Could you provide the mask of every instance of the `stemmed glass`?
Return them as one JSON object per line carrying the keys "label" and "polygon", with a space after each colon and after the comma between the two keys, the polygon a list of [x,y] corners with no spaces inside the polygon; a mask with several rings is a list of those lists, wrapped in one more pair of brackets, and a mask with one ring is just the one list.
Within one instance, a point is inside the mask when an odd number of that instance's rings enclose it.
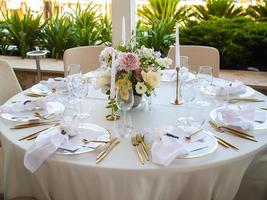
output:
{"label": "stemmed glass", "polygon": [[130,116],[128,119],[127,116],[127,111],[131,109],[133,106],[134,102],[134,98],[133,91],[132,87],[128,88],[125,87],[121,87],[117,89],[116,94],[116,103],[117,107],[121,110],[123,114],[121,122],[116,122],[115,120],[115,125],[114,129],[118,136],[123,138],[127,138],[130,134],[132,130],[132,126],[130,120]]}
{"label": "stemmed glass", "polygon": [[188,73],[188,56],[180,56],[180,72],[181,82],[183,82],[187,79],[189,71]]}
{"label": "stemmed glass", "polygon": [[71,84],[72,92],[75,97],[79,99],[79,112],[76,117],[76,118],[81,119],[85,119],[89,117],[90,115],[88,113],[82,112],[82,105],[83,99],[87,96],[88,92],[88,90],[87,79],[85,78],[80,74],[76,74],[72,76],[71,80]]}
{"label": "stemmed glass", "polygon": [[208,106],[211,104],[208,101],[204,100],[204,97],[203,92],[208,89],[208,87],[212,85],[213,79],[213,74],[212,67],[210,66],[201,66],[200,65],[199,70],[197,75],[196,84],[199,89],[200,94],[201,96],[201,100],[199,100],[195,103],[201,106]]}
{"label": "stemmed glass", "polygon": [[190,105],[194,100],[196,96],[195,93],[195,85],[194,80],[189,80],[191,81],[184,82],[181,87],[181,92],[184,105],[184,111],[185,109],[184,116],[178,118],[178,126],[181,126],[190,125],[191,121],[193,120],[189,113],[190,108],[189,107]]}

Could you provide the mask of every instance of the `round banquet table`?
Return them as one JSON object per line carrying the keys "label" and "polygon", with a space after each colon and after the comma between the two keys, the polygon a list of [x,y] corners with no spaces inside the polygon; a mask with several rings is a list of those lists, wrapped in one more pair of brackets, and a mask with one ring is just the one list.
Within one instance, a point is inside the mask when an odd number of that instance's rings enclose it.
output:
{"label": "round banquet table", "polygon": [[[266,130],[249,131],[254,134],[258,142],[252,142],[224,133],[218,133],[210,127],[208,122],[210,110],[217,106],[211,97],[212,106],[203,110],[206,119],[205,128],[215,134],[238,146],[240,150],[228,149],[218,146],[215,152],[202,157],[191,159],[177,159],[168,167],[159,166],[150,162],[141,165],[131,144],[130,139],[121,139],[121,143],[99,164],[95,163],[99,151],[95,151],[77,155],[61,155],[55,154],[49,157],[36,172],[32,173],[25,168],[23,162],[25,152],[35,141],[17,141],[22,137],[45,127],[38,127],[16,130],[10,129],[14,124],[3,119],[0,120],[1,139],[4,149],[4,193],[6,199],[21,196],[30,196],[38,199],[81,200],[95,199],[124,200],[160,200],[164,199],[173,200],[207,200],[214,199],[218,200],[245,199],[265,199],[267,185],[266,170],[266,155],[267,134]],[[175,124],[178,117],[182,115],[185,111],[194,113],[194,108],[186,109],[183,105],[176,106],[169,103],[175,96],[175,84],[163,82],[156,92],[157,96],[152,99],[151,111],[140,108],[130,111],[134,127],[136,132],[149,127],[158,127]],[[108,100],[96,95],[86,98],[85,105],[92,108],[88,123],[94,123],[108,129],[114,134],[113,127],[113,122],[108,121],[104,118],[110,111],[105,108]],[[266,102],[258,103],[240,103],[240,105],[253,107],[266,106]],[[8,101],[25,100],[26,96],[22,92]],[[253,96],[267,100],[266,96],[256,92]]]}

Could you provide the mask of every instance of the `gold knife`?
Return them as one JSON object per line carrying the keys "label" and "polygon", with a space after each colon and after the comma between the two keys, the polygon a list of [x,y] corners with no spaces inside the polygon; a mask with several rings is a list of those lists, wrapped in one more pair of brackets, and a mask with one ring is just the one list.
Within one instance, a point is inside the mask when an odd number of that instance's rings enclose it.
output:
{"label": "gold knife", "polygon": [[37,122],[27,123],[15,125],[16,126],[9,128],[12,129],[21,129],[35,127],[39,126],[48,125],[58,124],[58,121],[48,121],[46,122]]}
{"label": "gold knife", "polygon": [[21,141],[27,139],[27,140],[31,138],[36,136],[36,138],[38,134],[44,131],[49,129],[51,127],[47,127],[49,128],[46,128],[31,134],[21,138],[18,140]]}
{"label": "gold knife", "polygon": [[267,107],[260,107],[260,109],[267,111]]}
{"label": "gold knife", "polygon": [[233,103],[240,101],[247,102],[263,102],[266,100],[262,99],[250,98],[231,98],[227,100],[228,102]]}
{"label": "gold knife", "polygon": [[120,142],[118,138],[116,138],[108,147],[104,153],[103,153],[99,156],[97,156],[96,163],[97,164],[101,161],[112,151],[114,147],[118,145]]}
{"label": "gold knife", "polygon": [[233,148],[237,150],[239,150],[239,148],[227,141],[226,140],[214,135],[215,138],[219,141],[220,141],[228,146]]}
{"label": "gold knife", "polygon": [[210,120],[210,124],[215,128],[220,129],[225,129],[234,133],[241,134],[242,134],[248,137],[255,138],[254,136],[246,133],[242,131],[235,128],[230,127],[221,125],[219,125],[211,121]]}

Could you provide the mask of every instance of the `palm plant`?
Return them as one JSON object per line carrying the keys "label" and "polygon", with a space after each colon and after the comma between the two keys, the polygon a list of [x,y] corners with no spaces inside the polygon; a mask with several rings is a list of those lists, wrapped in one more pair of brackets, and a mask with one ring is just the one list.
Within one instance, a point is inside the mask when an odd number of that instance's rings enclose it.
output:
{"label": "palm plant", "polygon": [[42,16],[41,14],[36,17],[35,17],[28,11],[20,18],[17,11],[14,11],[13,15],[10,16],[8,15],[5,16],[5,20],[3,23],[3,29],[8,33],[7,35],[8,39],[12,45],[16,45],[19,50],[20,54],[23,58],[26,57],[26,53],[34,48],[34,46],[38,45],[43,36],[42,30],[46,23],[46,21],[42,22],[41,21]]}
{"label": "palm plant", "polygon": [[243,8],[241,7],[236,7],[232,0],[207,0],[206,5],[197,5],[193,6],[194,11],[193,14],[198,20],[207,20],[211,18],[213,16],[219,17],[232,18],[240,16],[242,16],[245,14]]}
{"label": "palm plant", "polygon": [[58,15],[54,18],[50,19],[48,23],[45,27],[44,29],[45,39],[43,42],[44,45],[50,53],[50,56],[53,58],[59,59],[63,57],[63,54],[66,49],[76,46],[75,45],[73,38],[73,32],[72,25],[68,19],[64,16],[60,17]]}
{"label": "palm plant", "polygon": [[143,45],[149,48],[152,48],[157,51],[160,51],[163,56],[166,56],[171,45],[175,42],[175,38],[173,32],[173,27],[175,26],[175,22],[173,21],[168,21],[163,19],[156,22],[150,27],[148,28],[140,26],[140,21],[137,30],[137,42],[139,45]]}
{"label": "palm plant", "polygon": [[99,22],[98,27],[100,35],[99,38],[100,36],[99,40],[100,44],[104,44],[103,43],[108,46],[110,46],[112,42],[112,23],[110,19],[109,19],[107,15],[105,15],[101,17]]}
{"label": "palm plant", "polygon": [[138,9],[138,15],[143,21],[144,25],[150,25],[154,23],[155,21],[164,19],[165,20],[178,22],[176,21],[181,21],[185,18],[187,13],[187,9],[186,6],[181,6],[183,7],[178,8],[178,4],[180,0],[148,0],[150,5],[146,7],[146,5],[141,8]]}
{"label": "palm plant", "polygon": [[100,31],[97,27],[98,27],[98,21],[100,20],[100,16],[97,14],[96,5],[94,5],[91,1],[84,11],[81,9],[80,4],[78,4],[74,13],[69,15],[70,22],[73,24],[73,28],[75,32],[74,37],[75,42],[77,46],[95,45],[99,42],[100,38],[99,39]]}
{"label": "palm plant", "polygon": [[254,18],[259,21],[267,21],[267,0],[263,0],[265,1],[261,4],[255,5],[257,6],[249,6],[247,10],[248,15],[252,16]]}

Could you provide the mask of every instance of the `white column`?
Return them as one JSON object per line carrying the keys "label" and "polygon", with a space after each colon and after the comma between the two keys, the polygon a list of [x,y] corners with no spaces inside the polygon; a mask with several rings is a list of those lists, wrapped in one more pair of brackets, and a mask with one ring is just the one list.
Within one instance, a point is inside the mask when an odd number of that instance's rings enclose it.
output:
{"label": "white column", "polygon": [[136,0],[112,0],[112,31],[113,37],[112,35],[113,42],[113,46],[117,46],[121,41],[122,35],[121,36],[122,30],[122,19],[123,15],[125,18],[126,26],[126,39],[128,43],[131,37],[131,34],[135,28],[136,24]]}

